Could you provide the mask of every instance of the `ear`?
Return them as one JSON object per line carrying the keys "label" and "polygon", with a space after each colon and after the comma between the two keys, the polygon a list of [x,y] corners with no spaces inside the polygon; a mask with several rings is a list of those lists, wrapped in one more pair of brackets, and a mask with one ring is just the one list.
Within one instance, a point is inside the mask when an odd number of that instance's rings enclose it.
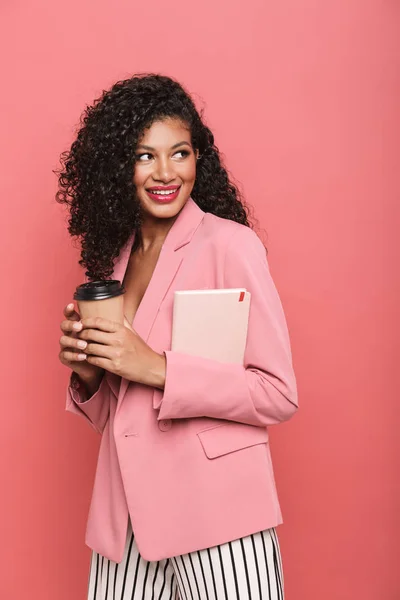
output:
{"label": "ear", "polygon": [[199,149],[197,149],[195,153],[196,159],[197,160],[198,160],[200,156]]}

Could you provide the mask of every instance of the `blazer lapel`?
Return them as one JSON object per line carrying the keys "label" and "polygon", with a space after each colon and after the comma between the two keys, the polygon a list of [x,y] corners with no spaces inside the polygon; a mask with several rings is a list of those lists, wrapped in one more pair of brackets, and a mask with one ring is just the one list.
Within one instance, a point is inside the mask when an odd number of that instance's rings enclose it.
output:
{"label": "blazer lapel", "polygon": [[[191,240],[194,234],[204,217],[204,213],[190,197],[181,211],[168,233],[163,245],[154,271],[145,293],[136,313],[132,324],[133,328],[144,341],[148,340],[150,334],[159,309],[184,259],[184,248]],[[123,255],[121,265],[119,264],[113,274],[118,273],[118,278],[122,281],[126,270],[133,240],[126,245],[129,249],[127,256]],[[130,383],[128,379],[122,378],[118,399],[120,404]]]}

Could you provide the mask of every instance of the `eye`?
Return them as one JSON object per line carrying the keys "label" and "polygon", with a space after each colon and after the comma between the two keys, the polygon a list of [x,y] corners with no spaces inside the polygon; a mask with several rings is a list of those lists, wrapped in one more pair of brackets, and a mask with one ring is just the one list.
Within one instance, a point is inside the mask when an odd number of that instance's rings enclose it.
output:
{"label": "eye", "polygon": [[174,158],[175,157],[178,155],[181,155],[177,157],[179,158],[187,158],[185,157],[189,156],[190,152],[186,150],[180,150],[173,154]]}
{"label": "eye", "polygon": [[138,161],[144,161],[151,160],[152,156],[152,154],[148,153],[142,153],[144,154],[140,154],[136,155],[137,162]]}

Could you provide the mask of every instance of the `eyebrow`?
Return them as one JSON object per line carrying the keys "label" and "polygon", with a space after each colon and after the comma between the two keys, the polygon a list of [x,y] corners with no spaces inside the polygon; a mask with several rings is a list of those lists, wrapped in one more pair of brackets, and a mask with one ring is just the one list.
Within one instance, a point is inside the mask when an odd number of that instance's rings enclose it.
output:
{"label": "eyebrow", "polygon": [[[188,142],[184,141],[180,142],[179,142],[171,147],[172,150],[177,148],[183,145],[187,145],[187,146],[191,147],[191,146]],[[142,144],[138,144],[137,148],[142,148],[151,151],[155,151],[155,148]]]}

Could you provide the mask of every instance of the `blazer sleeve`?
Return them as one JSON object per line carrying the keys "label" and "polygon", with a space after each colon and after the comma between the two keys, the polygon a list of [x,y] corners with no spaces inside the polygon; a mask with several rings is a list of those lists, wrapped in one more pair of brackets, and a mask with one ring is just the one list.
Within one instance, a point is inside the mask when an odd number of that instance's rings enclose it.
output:
{"label": "blazer sleeve", "polygon": [[235,421],[256,426],[267,426],[288,420],[296,411],[298,406],[297,390],[287,326],[279,295],[271,277],[265,249],[257,235],[248,227],[240,227],[232,236],[227,246],[224,268],[224,288],[245,287],[251,294],[249,323],[244,365],[229,364],[165,350],[166,362],[166,378],[164,390],[156,390],[153,397],[153,407],[158,410],[157,420],[181,418],[208,417]]}
{"label": "blazer sleeve", "polygon": [[110,395],[111,391],[105,375],[104,375],[99,387],[95,394],[88,398],[85,386],[81,382],[73,371],[70,379],[70,383],[67,389],[66,410],[75,414],[83,416],[92,426],[98,433],[102,434],[109,417],[110,409]]}

